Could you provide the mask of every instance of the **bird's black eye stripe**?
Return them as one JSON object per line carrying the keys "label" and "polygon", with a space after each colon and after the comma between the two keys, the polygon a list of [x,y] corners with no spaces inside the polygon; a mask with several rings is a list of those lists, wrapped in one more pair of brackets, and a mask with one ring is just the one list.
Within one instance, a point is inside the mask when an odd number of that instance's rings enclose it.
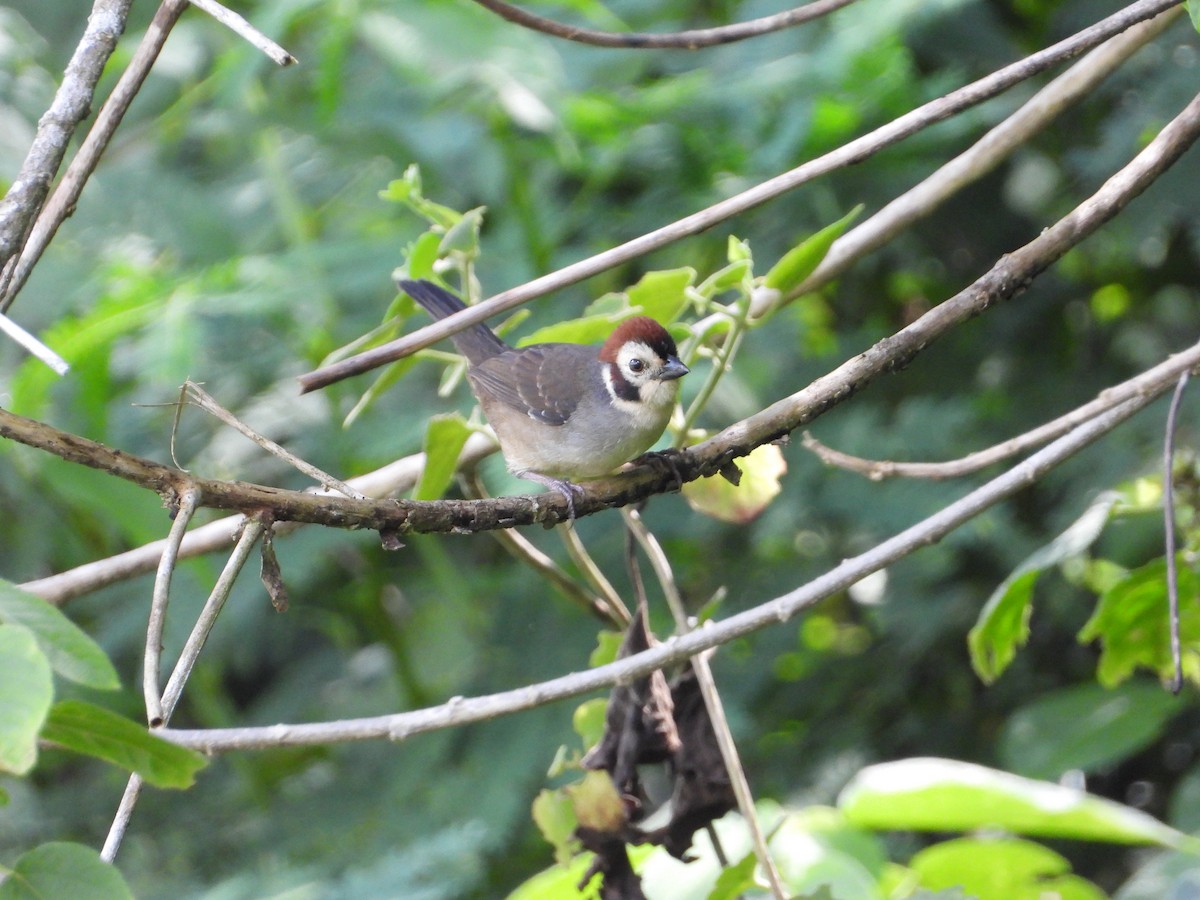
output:
{"label": "bird's black eye stripe", "polygon": [[629,360],[628,365],[629,370],[634,373],[639,373],[643,371],[645,367],[645,362],[641,359],[636,357]]}

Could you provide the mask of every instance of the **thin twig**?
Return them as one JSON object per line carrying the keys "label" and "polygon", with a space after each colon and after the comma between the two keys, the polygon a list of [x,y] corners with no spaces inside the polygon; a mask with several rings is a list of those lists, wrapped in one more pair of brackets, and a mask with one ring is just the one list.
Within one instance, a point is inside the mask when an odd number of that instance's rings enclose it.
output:
{"label": "thin twig", "polygon": [[[246,561],[255,543],[264,530],[264,525],[259,521],[251,521],[246,524],[232,554],[199,616],[171,674],[161,700],[161,719],[163,726],[170,721],[186,681],[219,613],[230,593],[233,583]],[[129,778],[101,852],[101,858],[110,864],[114,862],[122,844],[143,786],[143,779],[134,772]]]}
{"label": "thin twig", "polygon": [[876,481],[892,477],[931,479],[948,479],[973,473],[1056,438],[1100,413],[1144,391],[1148,385],[1177,378],[1200,365],[1200,354],[1191,349],[1172,357],[1137,376],[1103,391],[1093,400],[1064,415],[1022,434],[983,450],[973,452],[957,460],[942,462],[900,462],[868,459],[850,455],[827,446],[807,432],[803,435],[802,446],[812,452],[824,463],[859,474]]}
{"label": "thin twig", "polygon": [[[788,294],[788,300],[814,291],[834,280],[859,259],[885,244],[906,228],[929,214],[943,202],[991,171],[1074,103],[1091,95],[1096,86],[1138,50],[1162,32],[1184,12],[1177,6],[1133,27],[1092,51],[1064,73],[1053,80],[962,154],[946,163],[925,179],[836,240],[823,260],[808,278]],[[765,298],[751,304],[751,318],[760,316],[776,305]]]}
{"label": "thin twig", "polygon": [[638,49],[695,49],[731,43],[797,26],[829,14],[856,0],[821,0],[781,13],[726,26],[669,33],[611,32],[564,24],[527,11],[504,0],[474,0],[480,5],[511,22],[536,31],[567,40],[595,46]]}
{"label": "thin twig", "polygon": [[268,56],[279,66],[288,66],[299,62],[294,56],[255,28],[246,19],[213,0],[190,0],[191,5],[205,12]]}
{"label": "thin twig", "polygon": [[399,742],[418,734],[490,719],[607,688],[619,682],[624,683],[691,658],[699,653],[780,623],[888,565],[935,542],[984,511],[1035,483],[1053,468],[1091,444],[1156,398],[1161,391],[1134,398],[1064,436],[945,508],[860,555],[846,561],[792,592],[619,661],[513,690],[472,698],[457,698],[440,706],[383,716],[304,724],[281,724],[265,727],[187,730],[164,728],[157,733],[175,743],[210,753],[379,739]]}
{"label": "thin twig", "polygon": [[65,360],[37,338],[4,314],[0,312],[0,330],[28,352],[51,368],[59,376],[65,375],[69,369],[69,365]]}
{"label": "thin twig", "polygon": [[1163,498],[1167,585],[1169,603],[1170,645],[1174,669],[1170,689],[1175,695],[1181,691],[1183,682],[1182,656],[1180,632],[1179,594],[1176,558],[1176,542],[1174,504],[1174,449],[1178,412],[1191,371],[1184,371],[1179,377],[1168,411],[1164,441]]}
{"label": "thin twig", "polygon": [[[749,832],[756,856],[776,900],[786,900],[787,894],[772,856],[754,804],[754,800],[709,662],[711,650],[694,655],[691,662],[738,805]],[[678,590],[677,583],[665,552],[653,534],[646,527],[636,509],[626,508],[621,511],[629,533],[633,535],[650,562],[673,616],[678,634],[687,634],[693,627]]]}
{"label": "thin twig", "polygon": [[709,228],[832,171],[861,162],[886,147],[996,95],[1062,61],[1075,57],[1135,24],[1179,4],[1180,0],[1142,0],[1062,41],[924,105],[839,148],[714,205],[613,248],[506,291],[398,339],[299,377],[302,391],[314,390],[401,358],[482,321],[538,297],[567,286]]}
{"label": "thin twig", "polygon": [[[609,600],[589,591],[555,563],[553,559],[544,553],[518,532],[512,529],[501,529],[490,532],[511,556],[529,566],[537,575],[545,579],[574,603],[613,627],[620,628],[624,625],[613,613]],[[468,496],[475,498],[484,498],[489,496],[476,471],[461,474],[460,479]]]}
{"label": "thin twig", "polygon": [[140,43],[60,181],[46,202],[29,232],[19,256],[4,269],[4,280],[0,287],[0,312],[8,309],[61,224],[74,211],[83,188],[156,60],[169,33],[188,4],[188,0],[164,0],[155,14]]}
{"label": "thin twig", "polygon": [[364,496],[345,483],[298,457],[276,442],[262,435],[251,428],[218,403],[195,382],[188,380],[183,383],[192,403],[239,432],[271,454],[284,461],[326,488],[335,490],[347,497],[365,499]]}
{"label": "thin twig", "polygon": [[631,620],[631,614],[618,593],[605,576],[588,551],[576,532],[573,522],[567,521],[559,532],[570,557],[604,601],[608,609],[607,618],[617,623],[619,628],[625,628]]}
{"label": "thin twig", "polygon": [[163,637],[170,587],[183,537],[200,501],[200,492],[193,489],[183,493],[162,554],[153,588],[151,608],[148,619],[143,675],[143,686],[148,722],[153,728],[160,725],[164,720],[162,699],[159,686]]}

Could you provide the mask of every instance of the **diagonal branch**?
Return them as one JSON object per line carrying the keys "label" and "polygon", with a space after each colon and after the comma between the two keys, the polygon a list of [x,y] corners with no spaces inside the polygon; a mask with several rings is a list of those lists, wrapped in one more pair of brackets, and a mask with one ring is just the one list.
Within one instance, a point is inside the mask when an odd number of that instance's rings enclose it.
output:
{"label": "diagonal branch", "polygon": [[493,316],[520,305],[533,298],[567,286],[709,228],[832,171],[861,162],[882,149],[992,97],[1062,61],[1073,58],[1138,23],[1180,4],[1178,0],[1141,0],[1073,36],[928,103],[839,148],[710,207],[620,245],[499,294],[395,340],[299,377],[302,392],[314,390],[401,358]]}

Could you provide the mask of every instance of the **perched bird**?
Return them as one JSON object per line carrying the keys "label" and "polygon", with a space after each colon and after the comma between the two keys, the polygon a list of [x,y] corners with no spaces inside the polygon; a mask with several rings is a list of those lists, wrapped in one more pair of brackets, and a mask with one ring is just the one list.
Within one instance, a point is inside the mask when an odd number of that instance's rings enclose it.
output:
{"label": "perched bird", "polygon": [[[623,321],[600,348],[570,343],[542,343],[514,349],[483,324],[474,324],[450,338],[458,351],[468,360],[467,378],[499,442],[508,467],[514,475],[558,490],[567,500],[569,517],[574,518],[574,497],[578,480],[603,476],[648,450],[664,432],[677,398],[678,380],[690,370],[679,360],[675,342],[662,324],[640,315]],[[397,285],[438,320],[466,308],[459,298],[429,281],[399,280]]]}

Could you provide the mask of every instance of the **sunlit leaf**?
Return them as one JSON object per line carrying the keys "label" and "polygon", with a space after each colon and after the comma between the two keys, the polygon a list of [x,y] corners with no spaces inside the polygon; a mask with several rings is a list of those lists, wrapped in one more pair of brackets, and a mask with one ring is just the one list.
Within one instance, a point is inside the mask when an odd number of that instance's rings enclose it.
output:
{"label": "sunlit leaf", "polygon": [[56,842],[41,845],[19,857],[0,887],[0,900],[47,900],[51,898],[86,898],[90,900],[132,900],[133,895],[119,871],[112,865],[102,861],[96,850],[79,844]]}
{"label": "sunlit leaf", "polygon": [[1010,838],[990,839],[965,838],[936,844],[916,854],[910,862],[911,868],[918,874],[922,886],[936,890],[960,888],[978,900],[1012,900],[1016,898],[1054,897],[1058,900],[1104,900],[1106,895],[1094,885],[1070,873],[1070,864],[1065,858],[1047,847],[1028,841]]}
{"label": "sunlit leaf", "polygon": [[602,738],[605,726],[605,719],[608,703],[607,698],[594,698],[586,701],[576,708],[572,717],[572,729],[581,737],[584,747],[591,747],[598,743]]}
{"label": "sunlit leaf", "polygon": [[664,324],[669,324],[677,318],[688,302],[687,289],[694,283],[696,271],[688,266],[680,269],[647,272],[638,282],[627,290],[629,301],[632,306],[640,308],[642,314],[650,317]]}
{"label": "sunlit leaf", "polygon": [[736,486],[721,476],[713,476],[686,483],[681,491],[691,508],[722,521],[743,524],[756,518],[781,491],[781,477],[788,471],[781,449],[773,444],[764,444],[736,462],[742,472],[740,483]]}
{"label": "sunlit leaf", "polygon": [[29,630],[19,625],[0,625],[0,771],[24,775],[36,763],[38,734],[48,713],[53,696],[53,687],[50,663]]}
{"label": "sunlit leaf", "polygon": [[1140,811],[1063,785],[1029,779],[970,763],[938,758],[916,758],[871,766],[859,771],[839,796],[838,805],[851,823],[869,829],[942,832],[1000,828],[1013,834],[1126,844],[1153,844],[1170,847],[1192,846],[1196,841]]}
{"label": "sunlit leaf", "polygon": [[807,238],[784,255],[767,273],[764,280],[765,286],[785,294],[802,283],[817,267],[827,254],[832,244],[860,214],[863,208],[861,203],[840,219]]}
{"label": "sunlit leaf", "polygon": [[169,742],[148,732],[145,726],[98,706],[75,700],[64,700],[54,705],[42,731],[43,739],[75,751],[101,759],[138,774],[148,783],[161,788],[188,788],[194,783],[196,773],[208,763],[202,754]]}
{"label": "sunlit leaf", "polygon": [[0,580],[0,622],[25,626],[32,634],[56,673],[68,679],[95,689],[114,689],[120,686],[119,678],[112,664],[100,646],[56,608],[40,598],[25,592],[9,582]]}

